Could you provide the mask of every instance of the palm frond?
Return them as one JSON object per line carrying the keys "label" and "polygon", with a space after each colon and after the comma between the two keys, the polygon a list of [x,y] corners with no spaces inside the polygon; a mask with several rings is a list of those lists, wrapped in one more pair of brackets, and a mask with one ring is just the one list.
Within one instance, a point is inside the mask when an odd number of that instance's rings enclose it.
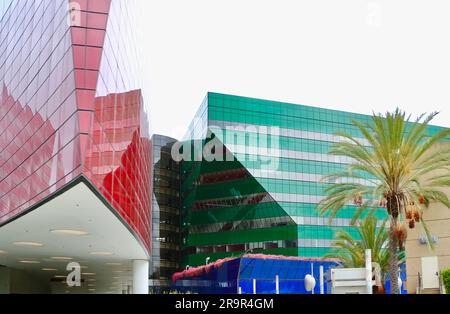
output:
{"label": "palm frond", "polygon": [[372,250],[372,254],[373,262],[379,263],[383,271],[386,271],[388,267],[388,251],[386,247],[388,242],[388,235],[385,228],[386,222],[385,220],[381,225],[381,229],[377,227],[378,221],[374,215],[370,214],[359,223],[358,229],[358,238],[354,238],[351,234],[345,231],[338,231],[335,235],[335,239],[332,244],[333,250],[326,255],[326,258],[333,258],[337,259],[346,267],[364,267],[365,263],[365,251],[368,249]]}

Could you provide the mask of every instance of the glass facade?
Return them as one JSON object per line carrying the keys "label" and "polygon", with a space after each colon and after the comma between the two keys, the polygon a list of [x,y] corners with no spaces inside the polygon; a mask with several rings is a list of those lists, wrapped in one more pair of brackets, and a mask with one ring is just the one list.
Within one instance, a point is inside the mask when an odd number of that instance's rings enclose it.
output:
{"label": "glass facade", "polygon": [[[248,252],[287,255],[305,257],[321,257],[328,253],[336,230],[345,229],[357,238],[357,233],[350,223],[357,208],[349,205],[341,210],[331,226],[328,219],[320,216],[316,208],[324,196],[324,190],[328,184],[322,181],[323,176],[340,170],[351,161],[328,154],[332,144],[342,139],[334,135],[341,130],[361,139],[361,135],[351,121],[369,122],[370,116],[311,107],[221,94],[209,93],[184,139],[187,147],[191,146],[192,159],[182,162],[182,194],[184,263],[191,266],[204,264],[206,259],[211,261]],[[204,152],[223,152],[222,158],[206,157]],[[427,130],[431,136],[441,128],[432,126]],[[380,218],[385,218],[384,209],[380,208],[375,214]],[[203,151],[203,155],[195,155],[195,151]]]}
{"label": "glass facade", "polygon": [[179,195],[180,181],[180,171],[179,164],[172,159],[171,154],[172,146],[177,140],[159,135],[153,135],[152,139],[153,149],[153,194],[152,198],[153,202],[152,207],[152,252],[150,277],[150,286],[154,293],[161,293],[165,288],[169,288],[171,275],[180,269],[180,199]]}
{"label": "glass facade", "polygon": [[26,211],[79,177],[84,176],[97,188],[132,229],[146,248],[150,251],[151,143],[139,76],[139,57],[135,47],[134,19],[135,1],[107,0],[52,0],[36,1],[18,0],[1,2],[0,11],[0,143],[0,223],[6,223]]}

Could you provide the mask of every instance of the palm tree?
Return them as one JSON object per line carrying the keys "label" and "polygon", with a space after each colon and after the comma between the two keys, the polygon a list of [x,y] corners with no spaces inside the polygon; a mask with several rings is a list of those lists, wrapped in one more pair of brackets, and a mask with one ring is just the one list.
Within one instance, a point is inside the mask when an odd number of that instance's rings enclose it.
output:
{"label": "palm tree", "polygon": [[[399,247],[403,249],[407,236],[407,227],[414,228],[419,223],[424,230],[431,248],[430,233],[423,219],[422,213],[424,208],[429,206],[430,202],[440,202],[450,209],[450,202],[448,197],[441,189],[450,186],[450,148],[437,144],[450,135],[450,129],[443,130],[432,136],[428,136],[427,127],[437,114],[421,115],[414,123],[410,123],[410,115],[407,119],[403,111],[397,109],[394,113],[374,115],[368,123],[352,121],[363,137],[363,141],[344,132],[337,133],[346,140],[333,145],[330,154],[348,158],[350,162],[344,171],[326,177],[324,181],[332,184],[325,190],[327,196],[319,203],[318,208],[322,215],[329,214],[330,224],[344,205],[353,204],[359,207],[352,222],[354,224],[364,212],[370,209],[385,208],[390,222],[389,229],[389,271],[391,282],[391,293],[398,293],[398,270],[397,255]],[[431,149],[436,149],[436,153],[430,154]]]}
{"label": "palm tree", "polygon": [[372,252],[372,262],[378,263],[382,272],[388,271],[389,261],[389,251],[387,250],[387,246],[389,239],[389,235],[386,229],[387,220],[383,221],[380,227],[377,229],[378,219],[370,213],[365,219],[360,222],[357,231],[360,239],[357,239],[347,232],[343,230],[336,232],[335,238],[332,244],[333,250],[323,258],[331,258],[339,260],[344,267],[349,268],[365,268],[365,253],[369,248]]}
{"label": "palm tree", "polygon": [[[384,276],[389,270],[389,251],[387,247],[389,240],[389,234],[387,231],[387,219],[381,222],[380,226],[378,226],[378,219],[372,214],[368,214],[365,219],[360,222],[357,229],[358,239],[353,236],[348,232],[341,230],[337,231],[334,240],[332,244],[333,250],[324,256],[324,260],[329,258],[338,260],[345,268],[365,268],[365,252],[370,249],[372,253],[372,264],[377,264],[379,268],[376,267],[380,282],[377,281],[378,293],[384,293]],[[397,257],[398,266],[405,262],[405,257],[402,251]]]}

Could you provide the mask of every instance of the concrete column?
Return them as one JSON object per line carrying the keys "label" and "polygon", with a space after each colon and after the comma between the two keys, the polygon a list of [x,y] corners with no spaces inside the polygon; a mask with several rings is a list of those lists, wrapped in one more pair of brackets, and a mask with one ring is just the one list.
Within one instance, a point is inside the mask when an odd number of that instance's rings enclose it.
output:
{"label": "concrete column", "polygon": [[149,262],[146,260],[137,260],[133,261],[133,294],[149,294]]}

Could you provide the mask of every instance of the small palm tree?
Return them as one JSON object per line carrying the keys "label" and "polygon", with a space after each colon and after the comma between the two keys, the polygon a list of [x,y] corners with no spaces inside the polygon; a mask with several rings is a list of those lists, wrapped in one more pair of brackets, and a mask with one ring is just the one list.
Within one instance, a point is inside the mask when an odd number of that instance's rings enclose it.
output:
{"label": "small palm tree", "polygon": [[372,262],[378,263],[382,272],[386,272],[389,267],[389,253],[387,246],[389,239],[389,235],[386,229],[387,220],[383,221],[380,227],[377,229],[378,219],[370,213],[365,219],[360,222],[357,231],[360,239],[357,239],[347,232],[342,230],[338,231],[332,244],[333,250],[324,257],[338,259],[345,268],[365,268],[365,253],[369,248],[372,252]]}
{"label": "small palm tree", "polygon": [[[398,109],[393,113],[374,115],[369,123],[361,123],[355,120],[353,123],[363,136],[364,141],[345,133],[336,134],[347,140],[334,144],[329,154],[349,158],[350,162],[344,171],[326,177],[325,181],[332,183],[325,191],[327,195],[320,203],[318,207],[322,215],[328,214],[331,223],[343,206],[353,203],[360,208],[355,213],[353,224],[367,209],[385,208],[390,221],[389,230],[389,271],[391,283],[391,292],[396,294],[399,290],[398,283],[398,267],[397,256],[399,247],[403,249],[407,236],[407,228],[415,228],[418,223],[422,226],[428,239],[428,244],[432,247],[429,230],[423,220],[422,213],[424,207],[428,207],[431,202],[440,202],[450,209],[450,202],[448,197],[441,189],[450,186],[450,147],[436,145],[450,135],[450,130],[446,129],[432,136],[427,136],[427,128],[429,124],[438,113],[433,113],[427,116],[422,115],[414,123],[410,123],[410,117],[406,118],[405,113]],[[435,153],[431,154],[431,149],[436,149]]]}

